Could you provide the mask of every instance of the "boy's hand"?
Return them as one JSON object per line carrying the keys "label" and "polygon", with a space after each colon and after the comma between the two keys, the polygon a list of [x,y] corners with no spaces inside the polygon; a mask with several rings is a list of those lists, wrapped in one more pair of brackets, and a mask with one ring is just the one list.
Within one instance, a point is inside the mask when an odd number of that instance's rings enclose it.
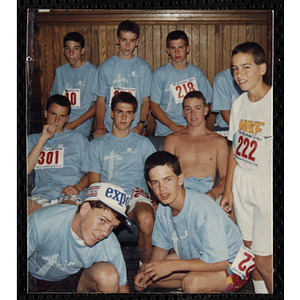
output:
{"label": "boy's hand", "polygon": [[134,283],[136,291],[143,291],[146,287],[147,289],[147,285],[146,283],[148,280],[149,279],[148,276],[145,276],[144,273],[139,271],[139,272],[135,277]]}
{"label": "boy's hand", "polygon": [[44,125],[42,133],[42,136],[48,140],[49,139],[53,137],[55,133],[55,126],[53,125],[46,125],[48,124]]}
{"label": "boy's hand", "polygon": [[96,130],[95,130],[93,134],[94,138],[96,138],[105,134],[106,134],[105,129],[101,128]]}
{"label": "boy's hand", "polygon": [[172,126],[172,128],[169,128],[173,131],[171,132],[177,132],[181,131],[187,127],[185,126],[174,124],[176,125]]}
{"label": "boy's hand", "polygon": [[231,211],[232,213],[233,205],[233,194],[231,193],[224,193],[224,194],[221,200],[220,204],[221,208],[225,211],[228,216],[230,217]]}
{"label": "boy's hand", "polygon": [[[174,270],[173,271],[174,261],[172,260],[166,260],[162,261],[160,260],[158,261],[154,261],[150,263],[147,264],[144,271],[144,275],[147,276],[153,280],[151,281],[156,281],[161,278],[165,277],[171,274]],[[143,283],[143,282],[144,281],[140,282]]]}
{"label": "boy's hand", "polygon": [[61,194],[65,194],[67,196],[73,195],[77,195],[81,192],[74,186],[70,186],[72,185],[68,186],[62,189]]}
{"label": "boy's hand", "polygon": [[133,128],[132,129],[131,131],[136,133],[140,135],[142,134],[144,126],[144,124],[140,123],[138,125]]}

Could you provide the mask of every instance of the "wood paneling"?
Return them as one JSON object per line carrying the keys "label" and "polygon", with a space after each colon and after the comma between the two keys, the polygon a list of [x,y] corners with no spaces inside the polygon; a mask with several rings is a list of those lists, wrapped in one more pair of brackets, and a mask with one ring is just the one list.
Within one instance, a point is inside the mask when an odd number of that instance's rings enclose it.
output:
{"label": "wood paneling", "polygon": [[[117,52],[119,48],[116,44],[116,33],[118,25],[121,21],[128,19],[136,21],[141,27],[140,42],[135,54],[148,62],[153,71],[170,61],[166,52],[166,35],[173,30],[184,30],[189,37],[191,48],[188,61],[203,70],[212,86],[216,73],[230,67],[231,50],[238,44],[247,41],[256,41],[265,49],[269,65],[272,65],[272,12],[268,11],[216,11],[172,10],[51,10],[47,13],[36,10],[30,12],[34,17],[35,34],[34,43],[27,43],[39,51],[34,51],[34,59],[38,61],[40,70],[41,102],[44,109],[55,75],[55,69],[66,61],[62,53],[63,39],[66,33],[72,31],[78,31],[85,37],[86,47],[85,59],[98,66]],[[266,78],[269,84],[272,77],[272,68],[269,67]]]}

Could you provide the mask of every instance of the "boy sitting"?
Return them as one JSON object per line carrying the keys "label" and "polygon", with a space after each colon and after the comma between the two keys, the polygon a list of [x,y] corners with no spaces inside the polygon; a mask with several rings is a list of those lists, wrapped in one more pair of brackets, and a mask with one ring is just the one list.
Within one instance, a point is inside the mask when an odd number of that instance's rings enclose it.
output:
{"label": "boy sitting", "polygon": [[[179,162],[176,156],[166,151],[160,151],[153,154],[147,158],[145,165],[145,176],[151,189],[160,202],[157,210],[152,240],[154,246],[149,263],[143,265],[136,276],[135,281],[136,290],[141,291],[148,286],[154,286],[173,289],[180,288],[187,293],[198,293],[232,291],[238,289],[246,282],[247,278],[243,280],[237,275],[232,273],[231,266],[243,244],[242,237],[237,227],[233,222],[211,198],[198,192],[184,189],[183,184],[184,176],[181,170]],[[174,249],[175,253],[168,254],[170,249]]]}
{"label": "boy sitting", "polygon": [[151,84],[152,72],[150,65],[145,61],[134,55],[135,48],[138,46],[140,29],[138,24],[129,20],[127,20],[120,23],[117,30],[116,42],[119,46],[119,50],[117,54],[112,57],[99,66],[93,85],[92,92],[97,95],[96,110],[97,129],[94,133],[94,138],[112,131],[112,121],[110,113],[111,101],[114,95],[122,91],[130,93],[138,100],[138,108],[131,126],[131,130],[136,133],[141,134],[148,116],[149,110],[149,101]]}
{"label": "boy sitting", "polygon": [[94,103],[97,97],[90,92],[93,81],[97,70],[96,66],[83,59],[85,51],[85,43],[84,38],[79,32],[70,32],[64,37],[63,44],[63,53],[68,63],[61,66],[56,69],[55,79],[49,95],[59,94],[67,96],[71,103],[72,108],[69,121],[65,128],[78,131],[87,136],[89,136],[91,132],[92,122],[96,111]]}
{"label": "boy sitting", "polygon": [[95,183],[88,188],[84,202],[77,207],[68,205],[59,205],[43,208],[35,212],[28,217],[28,228],[27,233],[28,239],[27,250],[28,268],[28,292],[91,292],[122,293],[129,292],[127,281],[126,268],[120,246],[112,230],[117,227],[126,216],[125,212],[129,199],[121,188],[112,184],[104,183]]}
{"label": "boy sitting", "polygon": [[81,171],[83,160],[89,144],[87,138],[80,133],[72,130],[65,129],[64,127],[69,118],[71,107],[70,101],[65,96],[59,95],[53,95],[48,99],[46,109],[44,113],[46,120],[46,125],[44,125],[42,133],[29,135],[27,139],[27,174],[30,174],[34,169],[35,173],[35,185],[28,200],[28,214],[43,206],[57,204],[61,203],[79,205],[84,198],[85,194],[85,189],[88,185],[88,176]]}
{"label": "boy sitting", "polygon": [[147,187],[143,171],[146,158],[156,150],[150,140],[129,130],[134,118],[138,103],[134,96],[126,92],[120,92],[113,97],[111,107],[111,117],[113,121],[112,131],[91,141],[89,148],[82,167],[83,172],[88,172],[89,179],[89,183],[98,182],[112,182],[122,187],[128,195],[131,195],[127,213],[128,218],[137,225],[139,233],[138,240],[138,244],[140,251],[140,260],[144,262],[148,261],[152,247],[151,239],[154,222],[154,212],[151,201],[147,193]]}

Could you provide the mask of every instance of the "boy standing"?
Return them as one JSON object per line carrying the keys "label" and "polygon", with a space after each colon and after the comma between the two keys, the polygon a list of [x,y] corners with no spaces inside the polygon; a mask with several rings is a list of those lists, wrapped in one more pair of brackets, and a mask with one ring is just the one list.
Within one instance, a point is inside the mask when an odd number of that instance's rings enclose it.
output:
{"label": "boy standing", "polygon": [[254,287],[256,292],[264,292],[259,286],[263,285],[262,278],[265,283],[268,292],[272,293],[273,268],[272,263],[273,259],[272,216],[272,148],[273,143],[272,118],[273,89],[262,80],[267,69],[265,53],[261,46],[255,43],[247,42],[237,46],[232,53],[232,68],[234,79],[243,91],[248,92],[241,95],[233,104],[230,116],[229,140],[232,140],[232,146],[229,157],[225,189],[221,205],[227,213],[234,207],[237,224],[241,230],[246,248],[251,248],[254,253],[257,270],[252,272]]}
{"label": "boy standing", "polygon": [[[164,144],[164,150],[170,152],[178,157],[182,170],[186,177],[184,184],[184,188],[195,187],[201,192],[206,194],[216,201],[218,197],[222,195],[224,191],[228,156],[229,151],[226,140],[221,136],[207,129],[205,121],[205,117],[208,113],[209,109],[206,105],[206,100],[203,94],[199,91],[192,91],[185,96],[182,103],[183,115],[187,122],[187,127],[179,132],[169,134],[166,138]],[[216,172],[219,172],[220,181],[215,186]]]}
{"label": "boy standing", "polygon": [[151,92],[151,99],[150,103],[152,112],[157,121],[157,125],[155,135],[161,136],[165,136],[170,133],[182,130],[187,124],[182,114],[182,102],[184,97],[188,92],[198,90],[203,93],[208,103],[211,103],[212,99],[212,90],[210,85],[202,70],[187,62],[187,55],[191,52],[187,35],[182,31],[174,31],[169,33],[166,40],[167,51],[172,61],[154,71]]}
{"label": "boy standing", "polygon": [[41,209],[28,216],[28,246],[27,250],[28,268],[28,288],[30,292],[104,292],[108,293],[129,292],[127,281],[126,268],[120,246],[112,230],[117,227],[126,216],[125,212],[129,199],[121,188],[112,184],[104,183],[95,183],[88,188],[84,202],[77,207],[65,205],[58,205]]}
{"label": "boy standing", "polygon": [[220,133],[224,136],[228,136],[228,132],[230,115],[230,111],[233,101],[240,96],[243,92],[238,85],[232,75],[230,68],[221,72],[216,75],[214,80],[213,87],[212,113],[213,112],[219,113],[218,114],[215,119],[215,121],[220,129],[221,129]]}
{"label": "boy standing", "polygon": [[[236,275],[232,274],[231,265],[243,244],[242,237],[237,227],[214,201],[206,195],[190,190],[183,189],[184,176],[181,170],[177,156],[164,151],[160,151],[153,154],[147,158],[145,165],[145,176],[151,189],[160,202],[157,210],[152,241],[154,246],[149,263],[142,266],[135,279],[135,287],[139,292],[149,286],[157,286],[167,288],[182,288],[185,293],[197,293],[231,291],[238,289],[245,283],[247,279],[243,280]],[[174,249],[175,253],[168,254],[170,249]]]}
{"label": "boy standing", "polygon": [[94,104],[96,97],[90,91],[96,73],[97,67],[82,58],[85,52],[85,42],[83,36],[77,32],[70,32],[64,37],[63,44],[63,53],[68,63],[61,66],[56,69],[56,71],[54,83],[49,95],[59,94],[67,96],[71,103],[72,107],[69,121],[65,128],[72,130],[74,129],[80,132],[86,136],[90,135],[93,118],[96,112]]}
{"label": "boy standing", "polygon": [[45,112],[46,124],[43,128],[43,132],[39,134],[32,134],[28,136],[27,143],[27,174],[30,174],[34,169],[35,173],[35,186],[31,193],[31,195],[28,199],[28,212],[29,214],[41,207],[61,203],[65,203],[79,205],[84,198],[85,189],[88,185],[88,176],[81,171],[83,160],[89,144],[87,138],[78,132],[63,128],[69,118],[71,107],[70,101],[65,96],[59,95],[53,95],[48,99]]}
{"label": "boy standing", "polygon": [[113,124],[111,133],[106,134],[91,141],[89,148],[82,167],[83,172],[88,172],[90,184],[94,182],[111,182],[122,187],[128,195],[131,195],[127,213],[128,218],[137,225],[139,233],[138,241],[138,245],[140,249],[140,260],[144,262],[148,261],[152,247],[151,239],[154,222],[154,212],[151,201],[146,193],[147,187],[143,172],[145,159],[156,150],[150,140],[131,131],[130,128],[131,124],[135,118],[135,113],[137,110],[137,101],[134,96],[126,92],[120,92],[113,97],[111,107],[111,116]]}
{"label": "boy standing", "polygon": [[112,131],[112,121],[110,113],[111,101],[114,95],[122,91],[130,93],[138,100],[138,109],[134,120],[131,125],[131,130],[136,133],[141,134],[148,116],[149,110],[149,102],[152,72],[149,64],[133,54],[136,47],[138,46],[140,29],[138,24],[132,21],[127,20],[120,23],[117,32],[116,42],[119,46],[119,50],[117,54],[112,57],[99,66],[93,85],[92,92],[97,95],[96,110],[97,129],[94,133],[94,138]]}

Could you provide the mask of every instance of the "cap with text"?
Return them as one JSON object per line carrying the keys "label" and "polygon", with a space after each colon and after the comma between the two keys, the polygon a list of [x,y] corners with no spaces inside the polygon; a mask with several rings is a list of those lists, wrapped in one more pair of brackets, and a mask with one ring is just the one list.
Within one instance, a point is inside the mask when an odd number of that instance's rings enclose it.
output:
{"label": "cap with text", "polygon": [[130,221],[125,213],[130,200],[130,197],[126,194],[122,188],[114,184],[101,182],[102,183],[94,183],[89,186],[86,193],[85,201],[99,201],[103,203],[114,211],[125,217],[126,219]]}

